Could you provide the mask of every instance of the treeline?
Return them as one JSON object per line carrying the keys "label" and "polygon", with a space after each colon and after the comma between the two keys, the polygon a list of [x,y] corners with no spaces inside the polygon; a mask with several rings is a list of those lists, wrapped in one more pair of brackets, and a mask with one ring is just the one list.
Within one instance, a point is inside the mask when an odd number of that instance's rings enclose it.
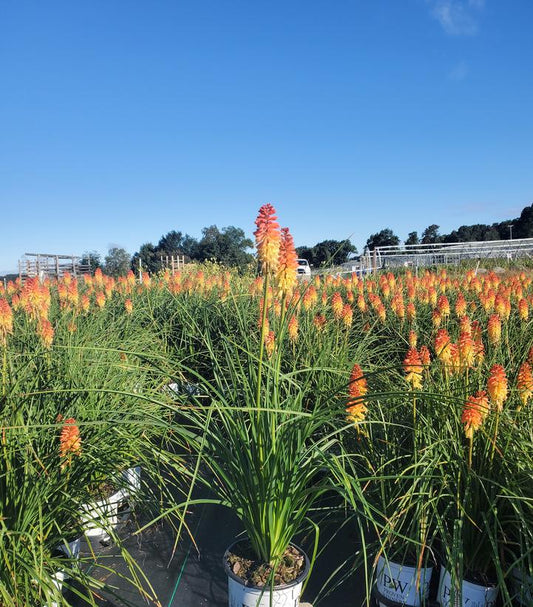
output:
{"label": "treeline", "polygon": [[[173,230],[162,236],[156,245],[147,241],[132,257],[121,247],[111,247],[103,261],[97,251],[86,252],[81,261],[85,264],[89,263],[93,271],[100,266],[108,275],[117,276],[125,274],[131,269],[137,271],[140,265],[143,270],[152,273],[157,273],[165,267],[164,258],[168,256],[183,256],[186,262],[211,260],[225,265],[242,267],[254,262],[252,251],[253,243],[240,227],[230,226],[219,229],[215,224],[203,229],[201,238],[197,239],[180,231]],[[463,225],[448,234],[439,234],[439,225],[433,224],[427,227],[420,235],[415,231],[410,232],[404,241],[405,245],[500,240],[533,237],[533,204],[525,207],[518,218],[491,224]],[[322,241],[311,247],[302,245],[296,249],[299,258],[307,259],[314,268],[342,264],[357,254],[357,248],[347,239],[340,241],[331,239]],[[400,245],[401,240],[389,227],[371,235],[366,242],[365,250],[371,250],[379,246]]]}
{"label": "treeline", "polygon": [[[485,224],[463,225],[448,234],[440,234],[438,225],[432,224],[423,231],[420,237],[416,231],[410,232],[404,241],[404,245],[464,242],[500,240],[527,238],[533,238],[533,204],[525,207],[518,218],[491,224]],[[401,242],[399,237],[388,227],[379,232],[371,235],[366,242],[365,250],[371,250],[379,246],[398,246]]]}
{"label": "treeline", "polygon": [[253,246],[252,240],[247,237],[242,229],[232,226],[225,227],[220,230],[215,224],[202,229],[202,239],[197,239],[180,231],[173,230],[162,236],[157,244],[149,242],[143,244],[132,257],[122,247],[111,247],[103,262],[98,252],[92,251],[85,252],[80,263],[89,264],[93,272],[99,267],[112,277],[126,274],[131,269],[136,272],[140,266],[145,272],[156,273],[165,268],[165,257],[175,256],[184,257],[185,262],[196,261],[201,262],[211,260],[229,266],[244,266],[254,261],[254,257],[249,251]]}

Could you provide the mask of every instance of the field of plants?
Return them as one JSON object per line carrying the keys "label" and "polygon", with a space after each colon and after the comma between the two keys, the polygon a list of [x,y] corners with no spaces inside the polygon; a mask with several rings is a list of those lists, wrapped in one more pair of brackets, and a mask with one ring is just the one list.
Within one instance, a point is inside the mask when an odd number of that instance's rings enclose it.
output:
{"label": "field of plants", "polygon": [[[369,601],[372,589],[384,604],[420,605],[436,599],[443,605],[533,604],[533,273],[528,270],[503,273],[453,270],[384,272],[366,277],[315,277],[309,282],[297,282],[294,246],[288,229],[280,229],[270,204],[260,209],[255,235],[260,272],[228,270],[215,265],[191,265],[180,273],[115,279],[102,275],[8,284],[0,293],[0,409],[1,413],[0,514],[0,605],[94,604],[104,589],[91,568],[92,554],[77,555],[72,543],[80,536],[100,533],[118,544],[130,569],[129,582],[140,587],[147,603],[158,604],[140,565],[130,557],[115,530],[121,504],[142,512],[146,527],[164,519],[174,527],[177,544],[190,534],[188,514],[191,505],[205,501],[229,508],[240,518],[246,542],[229,554],[226,566],[231,585],[262,589],[254,602],[244,602],[230,586],[230,605],[276,605],[275,588],[301,580],[321,547],[324,513],[360,535],[350,566],[331,561],[331,585],[363,570]],[[309,560],[291,544],[305,530]]]}

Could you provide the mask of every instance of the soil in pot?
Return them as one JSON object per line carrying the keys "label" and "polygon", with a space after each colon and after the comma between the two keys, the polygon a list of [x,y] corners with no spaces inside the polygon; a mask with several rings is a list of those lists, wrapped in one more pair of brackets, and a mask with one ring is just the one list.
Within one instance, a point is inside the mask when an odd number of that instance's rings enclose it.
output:
{"label": "soil in pot", "polygon": [[[227,554],[227,564],[229,569],[242,580],[243,585],[260,587],[269,586],[271,583],[272,567],[257,558],[247,539],[233,545]],[[306,565],[304,554],[294,546],[289,546],[285,552],[279,564],[274,573],[274,586],[292,583],[304,570]]]}

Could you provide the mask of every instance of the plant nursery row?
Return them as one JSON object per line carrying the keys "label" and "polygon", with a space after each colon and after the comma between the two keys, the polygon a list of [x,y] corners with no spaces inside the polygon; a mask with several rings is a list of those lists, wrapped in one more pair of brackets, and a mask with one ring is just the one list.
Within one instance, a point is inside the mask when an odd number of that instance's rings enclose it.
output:
{"label": "plant nursery row", "polygon": [[185,266],[180,272],[113,278],[101,274],[10,282],[0,289],[0,602],[1,606],[96,605],[106,589],[93,554],[79,551],[80,540],[115,542],[130,570],[129,583],[139,589],[140,604],[159,604],[156,591],[117,533],[119,522],[133,510],[142,514],[143,530],[164,521],[172,527],[177,544],[194,539],[188,515],[195,504],[207,503],[231,510],[239,519],[242,532],[227,549],[221,566],[227,574],[229,607],[297,607],[324,544],[323,523],[337,522],[340,534],[349,528],[354,536],[353,558],[346,562],[328,562],[332,576],[313,604],[327,606],[328,589],[358,575],[368,604],[488,607],[533,604],[533,274],[531,270],[434,269],[298,279],[296,254],[290,230],[280,227],[272,205],[263,205],[256,220],[257,267],[237,271],[211,264]]}

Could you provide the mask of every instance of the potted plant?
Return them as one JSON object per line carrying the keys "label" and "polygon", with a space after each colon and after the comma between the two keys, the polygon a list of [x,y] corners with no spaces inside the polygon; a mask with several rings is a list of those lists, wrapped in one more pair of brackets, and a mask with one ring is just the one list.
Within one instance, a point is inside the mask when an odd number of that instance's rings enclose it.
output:
{"label": "potted plant", "polygon": [[[297,259],[292,238],[286,228],[280,231],[272,204],[260,208],[255,234],[262,271],[262,299],[259,318],[246,313],[250,309],[235,302],[232,332],[221,328],[215,335],[204,330],[204,347],[209,357],[206,367],[211,369],[210,377],[182,366],[185,375],[192,376],[206,398],[176,395],[177,402],[182,399],[195,404],[181,407],[181,417],[193,437],[188,444],[198,456],[197,478],[215,494],[211,501],[231,508],[242,522],[244,537],[225,551],[224,562],[229,584],[229,603],[231,607],[277,605],[283,596],[284,605],[297,605],[316,550],[309,558],[294,542],[316,500],[331,486],[328,475],[323,473],[326,462],[336,444],[332,423],[337,411],[328,402],[329,395],[309,387],[319,385],[321,369],[296,369],[282,361],[283,345],[287,339],[291,294],[297,280]],[[207,315],[203,320],[207,326],[210,320]]]}
{"label": "potted plant", "polygon": [[[352,370],[348,387],[349,396],[346,406],[346,420],[348,424],[343,439],[343,469],[336,474],[337,484],[354,513],[365,514],[368,531],[361,535],[365,545],[363,553],[374,554],[372,566],[364,563],[377,602],[418,607],[428,599],[435,561],[433,546],[435,528],[432,510],[438,489],[434,454],[424,443],[425,408],[421,407],[418,378],[409,391],[398,391],[395,374],[392,385],[388,374],[379,369],[371,374],[373,385],[370,392],[365,373],[356,363]],[[422,374],[422,367],[417,363],[415,372]],[[363,500],[360,495],[360,485],[364,486]],[[408,364],[407,373],[415,373]]]}

